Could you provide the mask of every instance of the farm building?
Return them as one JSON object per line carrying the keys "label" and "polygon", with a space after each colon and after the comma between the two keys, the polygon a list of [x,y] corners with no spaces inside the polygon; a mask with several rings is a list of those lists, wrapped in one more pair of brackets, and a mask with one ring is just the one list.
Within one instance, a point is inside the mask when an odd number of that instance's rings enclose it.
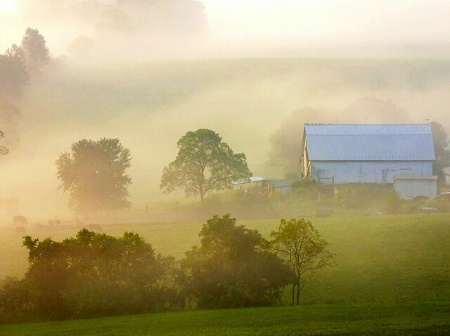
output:
{"label": "farm building", "polygon": [[401,176],[394,176],[394,189],[401,199],[411,200],[418,196],[424,196],[429,198],[433,198],[437,196],[437,176],[413,176],[405,175]]}
{"label": "farm building", "polygon": [[394,176],[431,176],[435,154],[430,124],[306,124],[304,129],[302,154],[300,160],[300,167],[302,175],[305,179],[314,180],[319,183],[326,184],[359,183],[394,183]]}
{"label": "farm building", "polygon": [[246,192],[255,193],[263,195],[271,196],[275,193],[288,193],[292,191],[292,184],[296,179],[278,179],[259,177],[250,177],[249,179],[245,179],[232,182],[233,190],[242,192]]}

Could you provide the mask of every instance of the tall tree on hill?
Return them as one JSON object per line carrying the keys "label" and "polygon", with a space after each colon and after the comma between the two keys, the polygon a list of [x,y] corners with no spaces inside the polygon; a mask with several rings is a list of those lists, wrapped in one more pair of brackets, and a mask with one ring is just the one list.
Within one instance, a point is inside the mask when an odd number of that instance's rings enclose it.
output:
{"label": "tall tree on hill", "polygon": [[273,231],[270,236],[274,238],[271,242],[273,248],[291,269],[293,275],[291,279],[292,289],[292,305],[300,303],[300,294],[305,284],[304,273],[319,269],[332,264],[333,256],[327,249],[328,244],[319,234],[310,221],[292,218],[289,221],[282,219],[279,226],[278,231]]}
{"label": "tall tree on hill", "polygon": [[103,138],[97,141],[83,139],[72,145],[72,153],[62,153],[56,162],[57,172],[57,177],[62,183],[60,187],[64,191],[70,191],[70,199],[69,206],[77,212],[86,214],[101,211],[105,211],[109,212],[129,207],[130,203],[127,199],[128,195],[128,187],[131,183],[131,179],[126,173],[126,169],[130,167],[130,162],[131,158],[129,150],[123,147],[118,139],[111,139]]}
{"label": "tall tree on hill", "polygon": [[4,55],[0,55],[0,102],[5,101],[10,102],[16,98],[21,94],[24,87],[28,82],[29,76],[25,63],[25,57],[22,49],[15,44],[11,46],[11,48],[7,49]]}
{"label": "tall tree on hill", "polygon": [[[5,146],[0,146],[0,155],[5,155],[9,153],[8,147],[7,149]],[[1,130],[0,133],[0,139],[4,138],[4,134]]]}
{"label": "tall tree on hill", "polygon": [[8,135],[5,139],[6,146],[12,149],[18,145],[20,141],[19,126],[19,122],[20,112],[18,108],[14,105],[6,103],[0,103],[0,124],[3,128],[3,131]]}
{"label": "tall tree on hill", "polygon": [[168,194],[178,188],[184,188],[186,196],[199,196],[202,204],[206,194],[212,190],[222,190],[231,188],[232,181],[249,178],[252,174],[248,168],[245,155],[242,153],[235,154],[232,149],[228,146],[216,132],[206,129],[200,129],[194,132],[188,132],[177,143],[179,150],[178,154],[175,160],[165,167],[162,174],[160,187]]}
{"label": "tall tree on hill", "polygon": [[21,44],[21,48],[23,51],[25,61],[27,68],[30,73],[36,73],[40,71],[45,66],[50,62],[49,50],[46,46],[46,41],[42,34],[41,35],[37,29],[27,28]]}
{"label": "tall tree on hill", "polygon": [[433,165],[433,174],[437,176],[442,177],[443,174],[442,169],[450,166],[450,150],[447,149],[449,142],[447,133],[443,125],[435,121],[431,121],[430,125],[432,133],[436,159]]}

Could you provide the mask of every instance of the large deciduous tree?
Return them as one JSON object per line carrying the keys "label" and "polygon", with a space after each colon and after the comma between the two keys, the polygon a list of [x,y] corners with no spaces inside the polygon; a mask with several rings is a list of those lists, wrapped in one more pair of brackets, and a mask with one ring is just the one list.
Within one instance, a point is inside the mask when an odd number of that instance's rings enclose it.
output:
{"label": "large deciduous tree", "polygon": [[175,161],[171,162],[163,171],[160,187],[168,194],[178,188],[184,188],[186,196],[199,196],[202,204],[206,193],[212,190],[222,190],[230,188],[232,181],[249,178],[252,175],[248,168],[245,155],[242,153],[234,153],[232,149],[226,144],[216,132],[206,129],[200,129],[194,132],[188,132],[177,143],[179,151]]}
{"label": "large deciduous tree", "polygon": [[158,281],[163,277],[164,271],[160,256],[156,255],[151,245],[145,242],[138,234],[127,232],[118,238],[82,229],[74,238],[68,238],[60,242],[47,238],[43,240],[33,239],[29,236],[24,237],[24,245],[29,251],[29,268],[24,279],[26,286],[28,304],[23,304],[32,316],[46,319],[101,316],[109,315],[139,313],[154,311],[164,306],[164,302],[158,301],[161,296]]}
{"label": "large deciduous tree", "polygon": [[201,239],[201,247],[196,247],[186,253],[186,257],[182,262],[182,266],[185,276],[182,280],[187,295],[195,300],[199,308],[223,308],[268,305],[279,303],[281,299],[282,289],[289,283],[290,275],[289,270],[275,253],[270,252],[270,246],[267,240],[261,237],[258,231],[247,229],[243,225],[237,226],[236,220],[228,214],[222,217],[215,216],[204,225],[199,235]]}
{"label": "large deciduous tree", "polygon": [[432,133],[435,152],[436,159],[433,165],[433,174],[442,177],[442,169],[450,166],[450,150],[447,149],[449,142],[447,133],[445,129],[442,124],[438,123],[439,122],[431,121],[430,125]]}
{"label": "large deciduous tree", "polygon": [[305,283],[304,274],[309,271],[316,270],[332,264],[333,260],[333,256],[327,249],[328,243],[324,240],[313,226],[311,222],[304,219],[298,219],[293,218],[289,220],[282,219],[279,226],[278,231],[273,231],[270,236],[274,238],[271,242],[273,248],[291,269],[293,275],[291,279],[292,289],[292,305],[300,303],[300,293],[303,288]]}
{"label": "large deciduous tree", "polygon": [[130,203],[127,199],[128,195],[128,187],[131,183],[131,178],[126,174],[126,170],[130,167],[130,162],[131,158],[129,150],[123,147],[118,139],[111,139],[103,138],[97,141],[83,139],[73,144],[71,153],[66,152],[61,154],[59,158],[56,162],[57,170],[57,176],[61,183],[60,188],[64,191],[70,191],[70,200],[69,204],[72,209],[78,212],[86,214],[101,211],[111,211],[118,210],[129,207]]}

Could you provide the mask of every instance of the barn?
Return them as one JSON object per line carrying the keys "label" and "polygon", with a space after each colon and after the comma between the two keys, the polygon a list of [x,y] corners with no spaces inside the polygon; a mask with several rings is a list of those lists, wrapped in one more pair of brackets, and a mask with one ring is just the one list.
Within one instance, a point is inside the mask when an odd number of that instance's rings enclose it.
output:
{"label": "barn", "polygon": [[430,124],[306,124],[304,128],[302,153],[300,159],[300,167],[302,176],[306,179],[322,184],[363,183],[394,183],[394,176],[432,176],[432,166],[435,156],[432,134]]}

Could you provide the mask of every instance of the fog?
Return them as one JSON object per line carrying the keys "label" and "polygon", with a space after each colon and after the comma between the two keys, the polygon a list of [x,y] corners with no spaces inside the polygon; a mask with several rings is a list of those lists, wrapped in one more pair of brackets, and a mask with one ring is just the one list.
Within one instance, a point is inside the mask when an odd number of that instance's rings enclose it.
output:
{"label": "fog", "polygon": [[[218,132],[234,151],[245,153],[249,167],[255,176],[284,177],[285,170],[268,164],[272,135],[298,115],[299,126],[291,141],[298,143],[302,136],[302,122],[346,123],[421,123],[434,119],[450,130],[449,107],[450,62],[444,57],[417,59],[400,55],[390,57],[344,56],[334,57],[332,52],[315,58],[299,53],[285,58],[283,48],[269,51],[277,57],[246,57],[265,45],[246,45],[247,49],[239,53],[239,43],[228,47],[212,43],[206,8],[199,2],[188,0],[154,1],[95,1],[17,0],[17,18],[6,39],[9,44],[20,43],[24,25],[38,28],[45,37],[53,59],[44,75],[31,80],[21,98],[14,102],[21,111],[19,128],[20,144],[11,148],[9,154],[0,158],[0,191],[3,199],[18,199],[18,208],[2,207],[0,215],[3,224],[9,224],[11,216],[19,214],[29,217],[32,222],[74,217],[67,207],[68,196],[58,189],[55,162],[62,152],[69,151],[72,144],[83,138],[97,140],[103,137],[119,138],[132,155],[130,199],[134,207],[144,207],[151,203],[169,200],[158,190],[162,169],[177,156],[177,140],[188,131],[206,127]],[[221,58],[220,50],[226,50]]]}

